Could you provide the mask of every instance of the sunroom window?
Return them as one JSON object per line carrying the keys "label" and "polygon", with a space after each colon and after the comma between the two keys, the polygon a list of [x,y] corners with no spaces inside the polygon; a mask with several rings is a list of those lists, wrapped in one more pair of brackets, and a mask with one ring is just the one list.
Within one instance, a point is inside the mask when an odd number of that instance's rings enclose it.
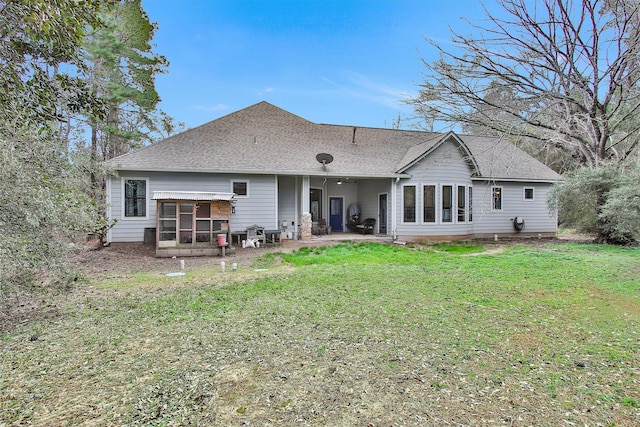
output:
{"label": "sunroom window", "polygon": [[457,222],[465,222],[466,218],[466,186],[457,186],[458,193],[457,198]]}
{"label": "sunroom window", "polygon": [[468,221],[472,223],[473,213],[473,187],[470,186],[468,189],[468,216]]}
{"label": "sunroom window", "polygon": [[453,218],[453,213],[452,215],[453,207],[453,187],[450,185],[442,185],[442,222],[452,222]]}
{"label": "sunroom window", "polygon": [[416,221],[416,186],[408,185],[403,187],[403,221],[408,223],[412,223]]}
{"label": "sunroom window", "polygon": [[423,188],[423,221],[429,223],[434,223],[436,220],[436,189],[435,185],[425,185]]}

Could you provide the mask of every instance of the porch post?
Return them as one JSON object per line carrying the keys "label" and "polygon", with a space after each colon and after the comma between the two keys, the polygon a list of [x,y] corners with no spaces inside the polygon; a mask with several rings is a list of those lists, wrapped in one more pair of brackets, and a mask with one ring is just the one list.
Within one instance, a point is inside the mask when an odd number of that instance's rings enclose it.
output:
{"label": "porch post", "polygon": [[391,193],[391,219],[392,235],[394,240],[398,239],[397,238],[397,197],[396,192],[397,184],[400,178],[393,179],[393,177],[390,181]]}
{"label": "porch post", "polygon": [[311,231],[312,226],[311,215],[309,211],[310,203],[310,180],[309,176],[302,176],[301,197],[301,207],[302,211],[300,219],[300,238],[303,240],[307,240],[311,239]]}

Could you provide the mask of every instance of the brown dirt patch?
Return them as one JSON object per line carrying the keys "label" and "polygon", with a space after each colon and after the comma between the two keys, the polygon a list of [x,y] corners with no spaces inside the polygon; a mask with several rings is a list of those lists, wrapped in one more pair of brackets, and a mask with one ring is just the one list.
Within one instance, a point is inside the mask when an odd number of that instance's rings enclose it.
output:
{"label": "brown dirt patch", "polygon": [[[265,246],[258,248],[246,248],[236,247],[236,253],[223,257],[215,256],[168,258],[159,258],[155,256],[155,249],[151,246],[146,246],[140,243],[116,244],[97,250],[91,250],[96,246],[89,242],[72,260],[72,264],[91,277],[97,277],[128,272],[154,272],[163,273],[175,271],[180,268],[179,260],[183,260],[191,268],[204,268],[217,265],[222,261],[230,263],[249,264],[259,256],[273,252],[290,253],[303,247],[340,244],[343,240],[332,240],[314,239],[305,241],[299,240],[285,240],[282,244]],[[565,232],[554,238],[538,238],[504,237],[495,242],[491,239],[478,241],[487,245],[483,254],[503,252],[506,246],[518,244],[538,245],[573,242],[578,243],[589,243],[593,241],[593,236]]]}
{"label": "brown dirt patch", "polygon": [[72,260],[72,264],[92,278],[132,272],[149,272],[166,273],[180,270],[180,260],[184,260],[187,268],[205,268],[219,265],[223,261],[230,263],[234,262],[247,265],[260,256],[273,252],[290,253],[304,246],[316,246],[336,244],[340,241],[298,241],[288,240],[279,245],[273,245],[257,248],[236,248],[236,252],[223,257],[219,256],[160,258],[155,256],[155,248],[138,243],[122,244],[116,244],[97,250],[88,247],[78,253]]}

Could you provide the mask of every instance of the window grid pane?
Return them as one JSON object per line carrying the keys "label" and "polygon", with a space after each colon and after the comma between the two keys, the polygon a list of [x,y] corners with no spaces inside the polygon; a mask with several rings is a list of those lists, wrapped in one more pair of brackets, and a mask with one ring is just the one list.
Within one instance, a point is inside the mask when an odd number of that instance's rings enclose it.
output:
{"label": "window grid pane", "polygon": [[403,193],[403,204],[404,208],[403,217],[404,222],[415,222],[416,198],[416,186],[405,186]]}
{"label": "window grid pane", "polygon": [[423,214],[423,218],[424,222],[428,222],[432,223],[435,222],[435,185],[429,185],[424,187],[423,194],[424,203]]}
{"label": "window grid pane", "polygon": [[493,209],[496,210],[502,210],[502,188],[498,187],[494,187],[493,190]]}
{"label": "window grid pane", "polygon": [[534,198],[534,189],[532,188],[525,188],[524,191],[524,199],[527,200],[533,200]]}
{"label": "window grid pane", "polygon": [[457,221],[460,222],[465,222],[466,210],[466,200],[465,187],[463,186],[458,186],[458,199],[457,203],[458,211]]}
{"label": "window grid pane", "polygon": [[247,182],[233,182],[233,191],[236,195],[241,196],[247,196],[248,194],[247,188],[248,190]]}
{"label": "window grid pane", "polygon": [[446,185],[442,187],[442,222],[452,222],[452,185]]}
{"label": "window grid pane", "polygon": [[473,187],[469,187],[468,189],[469,207],[469,212],[468,221],[471,222],[472,222],[473,206],[473,197],[472,199],[473,190],[472,192]]}
{"label": "window grid pane", "polygon": [[144,180],[127,179],[125,182],[125,217],[146,217],[146,181]]}

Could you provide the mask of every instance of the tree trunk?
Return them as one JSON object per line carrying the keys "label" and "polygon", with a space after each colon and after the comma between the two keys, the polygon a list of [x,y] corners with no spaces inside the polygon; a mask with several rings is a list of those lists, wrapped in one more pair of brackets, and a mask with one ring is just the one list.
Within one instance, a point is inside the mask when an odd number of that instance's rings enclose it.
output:
{"label": "tree trunk", "polygon": [[97,125],[94,121],[91,126],[91,141],[90,162],[91,166],[90,170],[91,192],[92,197],[96,199],[98,192],[98,180],[99,182],[96,166],[98,163],[98,134]]}

